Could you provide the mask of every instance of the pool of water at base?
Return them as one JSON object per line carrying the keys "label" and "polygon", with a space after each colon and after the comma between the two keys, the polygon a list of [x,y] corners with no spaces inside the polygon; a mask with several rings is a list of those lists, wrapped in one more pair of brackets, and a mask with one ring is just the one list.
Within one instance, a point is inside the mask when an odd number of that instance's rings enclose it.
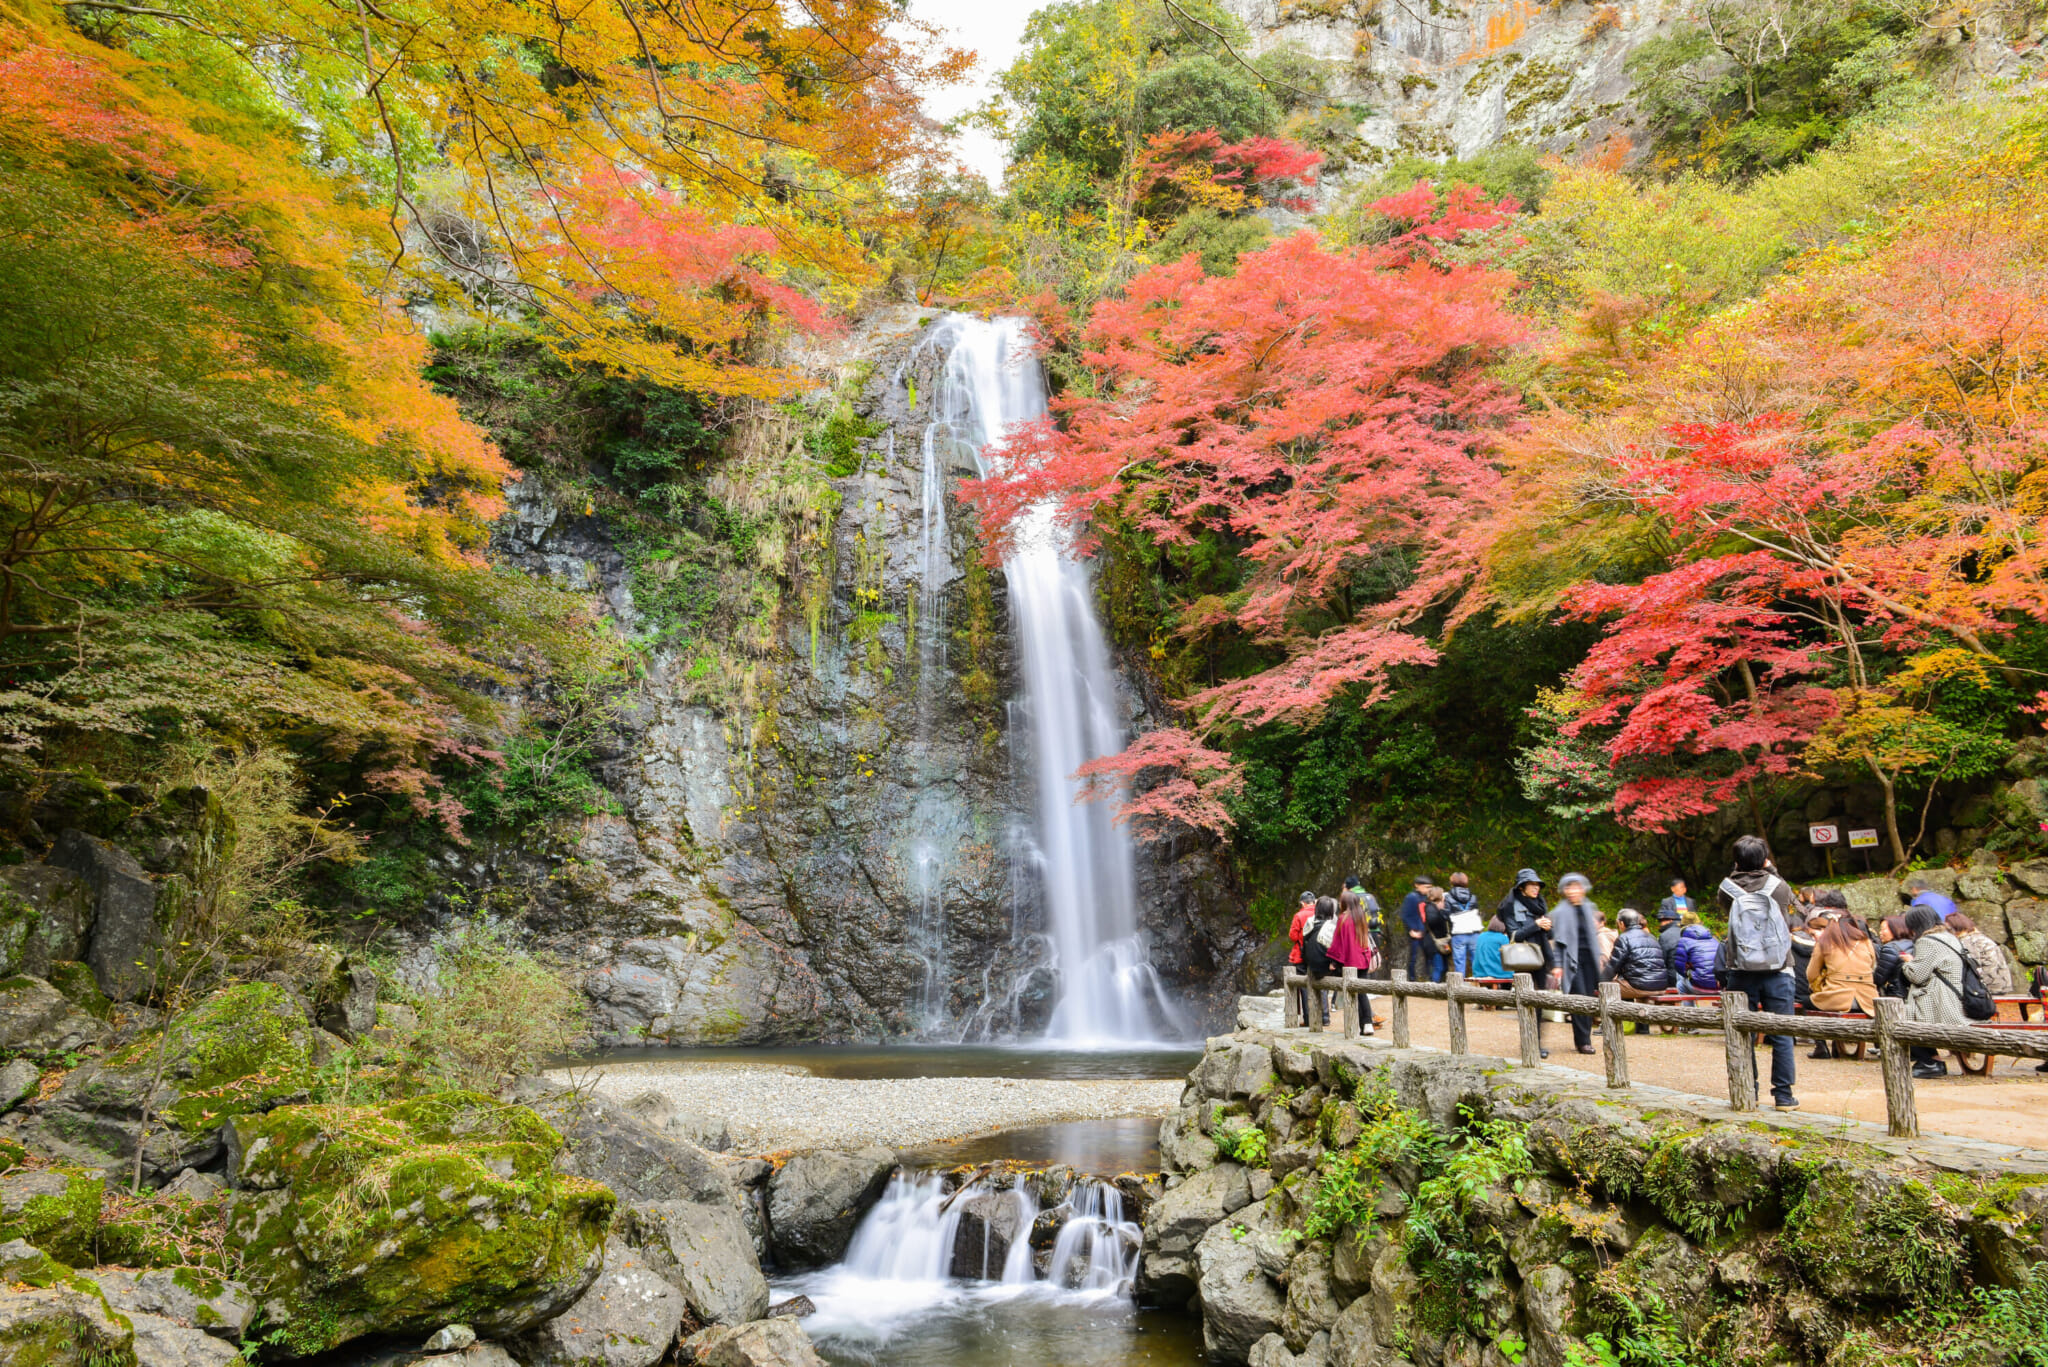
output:
{"label": "pool of water at base", "polygon": [[899,1163],[908,1168],[946,1168],[1004,1160],[1033,1164],[1066,1164],[1085,1174],[1112,1175],[1128,1172],[1157,1172],[1160,1167],[1158,1140],[1161,1121],[1155,1117],[1123,1118],[1067,1122],[1017,1129],[898,1153]]}
{"label": "pool of water at base", "polygon": [[842,1267],[775,1281],[775,1296],[806,1294],[819,1308],[803,1322],[823,1357],[835,1367],[1195,1367],[1204,1361],[1199,1320],[1185,1314],[1140,1308],[1127,1297],[1110,1291],[1063,1291],[1047,1286],[959,1282],[923,1283],[861,1277]]}
{"label": "pool of water at base", "polygon": [[1014,1045],[936,1045],[906,1044],[819,1045],[700,1048],[617,1047],[563,1062],[562,1067],[589,1063],[692,1066],[724,1064],[797,1066],[817,1076],[854,1079],[938,1077],[998,1077],[1074,1080],[1183,1078],[1201,1059],[1201,1047],[1143,1045],[1113,1050],[1078,1050],[1026,1043]]}

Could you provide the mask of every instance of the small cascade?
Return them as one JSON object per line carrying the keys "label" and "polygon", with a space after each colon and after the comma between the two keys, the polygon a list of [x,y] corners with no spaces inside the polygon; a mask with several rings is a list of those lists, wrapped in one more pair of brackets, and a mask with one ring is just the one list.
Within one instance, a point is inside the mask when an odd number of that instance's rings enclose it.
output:
{"label": "small cascade", "polygon": [[1134,1283],[1141,1245],[1141,1230],[1137,1221],[1125,1218],[1123,1196],[1112,1184],[1086,1179],[1075,1183],[1067,1196],[1068,1215],[1061,1226],[1049,1260],[1046,1280],[1065,1289],[1079,1291],[1125,1291]]}

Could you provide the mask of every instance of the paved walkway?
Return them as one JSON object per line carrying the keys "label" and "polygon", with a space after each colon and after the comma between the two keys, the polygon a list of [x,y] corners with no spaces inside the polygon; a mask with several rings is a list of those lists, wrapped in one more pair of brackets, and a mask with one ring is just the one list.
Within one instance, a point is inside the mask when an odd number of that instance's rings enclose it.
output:
{"label": "paved walkway", "polygon": [[[2048,1076],[2035,1071],[2034,1061],[2000,1058],[1988,1078],[1961,1076],[1951,1059],[1949,1078],[1916,1082],[1915,1100],[1922,1133],[1942,1133],[2026,1147],[2048,1148]],[[1728,1087],[1722,1040],[1718,1034],[1666,1035],[1627,1035],[1626,1050],[1631,1081],[1725,1100]],[[1882,1125],[1886,1119],[1885,1096],[1873,1045],[1867,1061],[1811,1059],[1812,1042],[1797,1042],[1797,1095],[1805,1115],[1846,1117]],[[1470,1051],[1513,1058],[1519,1053],[1519,1036],[1514,1013],[1466,1007]],[[1575,1053],[1569,1024],[1545,1022],[1542,1041],[1551,1051],[1548,1063],[1605,1077],[1605,1060],[1598,1053],[1588,1056]],[[1410,1001],[1411,1042],[1416,1046],[1449,1047],[1446,1008],[1440,1001]],[[1769,1050],[1759,1049],[1760,1096],[1769,1107]],[[1375,1009],[1383,1019],[1390,1010],[1389,998],[1375,998]],[[1593,1047],[1600,1048],[1597,1027]]]}

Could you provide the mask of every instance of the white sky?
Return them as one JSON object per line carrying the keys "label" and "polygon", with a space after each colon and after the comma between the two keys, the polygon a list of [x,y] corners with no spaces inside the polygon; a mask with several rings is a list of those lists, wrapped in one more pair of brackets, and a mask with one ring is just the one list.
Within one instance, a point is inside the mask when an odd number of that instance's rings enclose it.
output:
{"label": "white sky", "polygon": [[[993,75],[1010,65],[1018,53],[1025,21],[1045,0],[914,0],[911,12],[948,30],[948,42],[975,51],[981,59],[973,83],[928,93],[925,102],[928,111],[943,122],[979,104],[991,92]],[[1002,145],[984,133],[972,132],[957,140],[962,159],[994,185],[1000,185],[1004,162]]]}

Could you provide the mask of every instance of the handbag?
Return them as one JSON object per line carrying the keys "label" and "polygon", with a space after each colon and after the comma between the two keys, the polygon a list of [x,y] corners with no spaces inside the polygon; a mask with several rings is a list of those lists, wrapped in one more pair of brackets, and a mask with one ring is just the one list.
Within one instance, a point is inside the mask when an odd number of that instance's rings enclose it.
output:
{"label": "handbag", "polygon": [[1519,972],[1535,973],[1541,970],[1545,960],[1542,950],[1530,942],[1512,942],[1502,947],[1500,955],[1503,966],[1512,973]]}

